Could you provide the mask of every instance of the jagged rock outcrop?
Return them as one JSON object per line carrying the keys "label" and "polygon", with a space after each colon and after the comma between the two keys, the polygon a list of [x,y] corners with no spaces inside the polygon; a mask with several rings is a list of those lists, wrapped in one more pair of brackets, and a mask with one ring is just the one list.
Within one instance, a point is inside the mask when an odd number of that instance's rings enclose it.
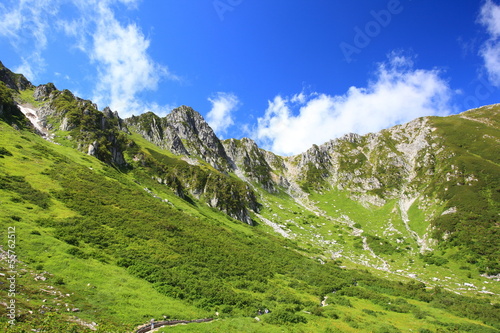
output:
{"label": "jagged rock outcrop", "polygon": [[[129,133],[127,127],[117,113],[107,108],[100,112],[95,103],[76,97],[68,90],[59,91],[52,83],[43,84],[35,87],[22,75],[13,73],[0,62],[0,79],[6,87],[18,91],[33,91],[33,98],[41,104],[36,107],[32,105],[25,105],[24,109],[29,110],[29,119],[24,116],[15,104],[9,91],[1,91],[5,98],[11,102],[1,103],[2,117],[12,123],[21,124],[37,120],[33,125],[41,135],[52,141],[53,135],[56,130],[69,132],[65,139],[73,140],[78,149],[98,158],[107,163],[122,166],[126,164],[123,154],[127,141],[124,133]],[[10,105],[8,115],[4,114],[6,109],[6,105]]]}
{"label": "jagged rock outcrop", "polygon": [[150,112],[139,116],[133,116],[125,120],[126,124],[131,127],[149,141],[154,143],[160,147],[167,149],[178,155],[191,155],[200,158],[208,163],[217,170],[224,172],[231,168],[231,163],[228,158],[222,144],[210,127],[200,114],[189,107],[184,106],[175,109],[165,117],[161,118]]}
{"label": "jagged rock outcrop", "polygon": [[66,90],[61,91],[57,90],[53,84],[39,85],[34,91],[34,96],[37,100],[45,102],[36,110],[41,123],[45,126],[48,131],[52,131],[59,130],[65,132],[69,132],[67,137],[77,143],[78,149],[98,158],[107,163],[122,166],[127,165],[123,154],[127,140],[124,134],[130,134],[123,120],[119,117],[117,112],[113,112],[107,107],[102,112],[97,109],[97,105],[88,100],[82,99],[73,95],[70,91]]}
{"label": "jagged rock outcrop", "polygon": [[212,129],[199,113],[195,111],[191,108],[186,106],[182,106],[175,109],[165,117],[166,119],[179,138],[185,142],[184,146],[190,154],[199,156],[210,164],[215,168],[221,171],[227,168],[229,162],[222,144]]}
{"label": "jagged rock outcrop", "polygon": [[161,118],[152,112],[147,112],[139,116],[135,116],[125,119],[125,123],[135,131],[145,138],[147,140],[164,149],[166,149],[178,155],[189,155],[189,153],[178,134],[173,129],[168,122],[166,117]]}
{"label": "jagged rock outcrop", "polygon": [[351,191],[353,199],[365,198],[371,204],[382,205],[387,199],[396,197],[409,189],[409,185],[416,176],[418,170],[432,168],[431,135],[431,129],[424,117],[409,123],[376,133],[372,133],[362,136],[355,134],[348,134],[338,139],[332,140],[320,146],[315,145],[305,152],[296,156],[286,158],[286,167],[284,171],[284,175],[288,182],[307,185],[308,189],[335,188]]}
{"label": "jagged rock outcrop", "polygon": [[49,98],[51,93],[57,90],[57,89],[53,83],[48,83],[46,84],[42,84],[36,87],[33,94],[34,99],[38,101],[41,101],[46,99]]}
{"label": "jagged rock outcrop", "polygon": [[[223,141],[223,145],[226,153],[231,163],[231,167],[235,170],[235,172],[240,178],[259,185],[267,191],[270,192],[276,192],[276,182],[272,179],[277,179],[278,177],[274,172],[267,159],[272,159],[275,164],[280,163],[275,161],[279,159],[273,154],[260,149],[254,141],[247,138],[240,139],[242,140],[231,139]],[[274,159],[270,156],[274,156]]]}
{"label": "jagged rock outcrop", "polygon": [[14,73],[4,66],[2,62],[0,62],[0,81],[4,82],[8,88],[18,91],[25,90],[34,86],[26,79],[24,75]]}

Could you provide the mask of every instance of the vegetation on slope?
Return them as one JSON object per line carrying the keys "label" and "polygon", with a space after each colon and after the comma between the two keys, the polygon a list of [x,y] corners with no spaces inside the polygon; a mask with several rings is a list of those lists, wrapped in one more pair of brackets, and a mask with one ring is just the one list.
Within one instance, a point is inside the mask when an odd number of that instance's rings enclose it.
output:
{"label": "vegetation on slope", "polygon": [[18,108],[14,101],[13,96],[12,98],[13,91],[6,86],[4,82],[0,81],[0,119],[1,119],[10,124],[14,124],[19,127],[25,126],[29,122],[24,116]]}
{"label": "vegetation on slope", "polygon": [[[92,278],[85,273],[75,274],[91,263],[103,271],[115,267],[150,285],[164,298],[181,301],[189,308],[193,306],[200,308],[200,314],[218,311],[225,319],[218,326],[231,327],[232,318],[256,317],[258,309],[268,308],[272,312],[264,316],[263,331],[273,331],[276,326],[299,327],[308,332],[318,325],[322,327],[345,327],[358,330],[382,330],[376,320],[358,320],[381,313],[394,328],[400,325],[395,318],[401,314],[413,319],[416,312],[420,318],[417,327],[468,327],[475,332],[495,330],[469,320],[479,320],[488,325],[498,326],[499,311],[483,300],[462,297],[440,290],[426,290],[422,284],[393,282],[375,277],[365,272],[341,270],[332,262],[323,265],[296,252],[293,244],[246,227],[217,213],[197,214],[203,211],[196,202],[180,205],[183,211],[153,197],[134,182],[133,176],[102,165],[79,154],[67,154],[68,148],[55,146],[26,132],[25,139],[16,139],[17,133],[3,123],[4,138],[0,144],[13,154],[4,158],[0,168],[2,179],[1,200],[9,203],[2,215],[2,229],[13,222],[40,233],[23,234],[19,257],[32,269],[44,267],[56,274],[52,283],[59,283],[81,300],[81,316],[89,320],[112,323],[117,326],[141,324],[137,317],[129,318],[121,316],[119,312],[137,311],[138,304],[131,300],[120,304],[121,308],[117,313],[106,311],[108,305],[101,297],[111,292],[102,280],[91,280],[99,294],[86,288],[80,277]],[[52,320],[38,312],[32,315],[23,306],[17,328],[35,326],[50,331],[58,330],[61,325],[73,326],[63,314],[54,310]],[[456,316],[449,322],[441,314],[425,315],[428,308],[444,309]],[[25,168],[10,172],[8,167],[14,160],[23,161]],[[170,192],[157,183],[154,190],[166,195]],[[331,306],[317,307],[326,294]],[[35,248],[52,242],[48,253]],[[122,295],[116,295],[115,302],[121,302]],[[158,317],[162,312],[148,315]],[[73,331],[86,330],[80,326]],[[372,307],[377,310],[360,311]]]}
{"label": "vegetation on slope", "polygon": [[[130,331],[134,326],[165,315],[187,320],[219,314],[220,321],[198,326],[196,330],[280,332],[285,331],[327,332],[336,331],[397,332],[401,330],[495,332],[500,329],[500,309],[496,297],[467,297],[414,281],[394,281],[378,277],[362,270],[347,270],[339,267],[339,262],[322,256],[319,248],[298,238],[290,240],[269,235],[264,225],[248,226],[209,207],[205,201],[221,203],[212,205],[234,217],[248,207],[258,210],[256,193],[243,181],[221,173],[201,161],[192,165],[161,149],[149,146],[120,128],[119,120],[99,112],[91,102],[77,99],[68,91],[54,91],[45,102],[59,116],[52,119],[55,127],[63,126],[83,151],[98,141],[96,157],[107,164],[67,147],[54,145],[28,131],[11,127],[12,121],[0,122],[0,226],[3,232],[13,225],[17,229],[19,268],[17,326],[9,325],[3,306],[0,311],[1,325],[11,332],[22,332],[33,328],[48,332],[63,331],[89,331],[79,320],[98,322],[100,331]],[[447,138],[443,145],[454,151],[453,167],[429,179],[439,186],[425,194],[435,198],[440,185],[446,186],[448,208],[457,207],[461,214],[443,214],[435,222],[437,237],[445,238],[442,253],[424,254],[417,259],[433,267],[448,265],[449,253],[463,246],[469,262],[480,265],[485,273],[496,273],[495,240],[498,206],[498,187],[497,178],[498,156],[488,147],[496,141],[485,136],[486,144],[476,139],[480,133],[496,138],[498,134],[481,127],[484,122],[451,118],[438,126]],[[398,260],[402,253],[412,250],[415,244],[400,237],[382,235],[376,230],[388,219],[393,222],[398,214],[396,201],[389,199],[400,178],[387,168],[379,171],[390,188],[381,194],[388,200],[383,207],[363,207],[344,192],[328,191],[325,170],[310,163],[302,185],[330,216],[313,215],[281,191],[262,194],[264,216],[288,219],[296,230],[308,226],[320,235],[327,229],[329,238],[353,248],[353,254],[372,251],[377,260]],[[17,116],[19,123],[26,122],[15,106],[10,89],[0,85],[1,99],[5,117]],[[353,153],[341,160],[345,168],[362,168],[369,160],[351,144]],[[459,128],[476,127],[468,140],[448,134],[445,125],[456,122]],[[128,167],[113,167],[114,149],[128,151]],[[70,295],[63,301],[57,297],[47,299],[42,289]],[[80,310],[76,319],[63,308],[64,301]],[[33,280],[35,275],[46,277],[48,282],[44,286]],[[439,170],[448,168],[445,162],[432,168]],[[350,230],[365,232],[351,238]],[[345,226],[334,225],[335,219],[345,221]],[[7,300],[7,291],[2,288],[0,295]],[[2,260],[2,273],[9,271]],[[448,171],[451,180],[441,180]],[[482,151],[479,160],[471,157]],[[477,208],[471,203],[479,197]],[[192,329],[180,327],[171,330]]]}
{"label": "vegetation on slope", "polygon": [[500,134],[500,128],[489,126],[483,122],[499,122],[500,114],[497,105],[496,109],[480,116],[485,110],[481,110],[465,113],[477,119],[473,120],[458,116],[432,119],[442,140],[439,144],[445,146],[453,153],[453,157],[446,161],[448,178],[441,180],[445,187],[443,199],[447,202],[446,208],[454,208],[457,213],[440,215],[433,223],[436,228],[434,235],[437,239],[446,239],[442,243],[443,248],[456,246],[460,248],[460,256],[465,257],[468,262],[479,267],[481,273],[492,275],[500,274],[500,259],[498,253],[500,230],[499,220],[500,204],[500,145],[498,141]]}

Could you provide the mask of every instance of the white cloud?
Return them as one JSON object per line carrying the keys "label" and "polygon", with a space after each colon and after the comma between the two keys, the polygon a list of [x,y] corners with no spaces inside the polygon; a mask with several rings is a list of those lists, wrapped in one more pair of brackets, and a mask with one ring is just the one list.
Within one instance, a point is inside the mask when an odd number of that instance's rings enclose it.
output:
{"label": "white cloud", "polygon": [[109,105],[114,110],[118,110],[122,116],[128,116],[141,111],[141,103],[136,96],[139,92],[147,90],[155,90],[161,78],[169,74],[166,68],[155,63],[147,53],[150,43],[135,24],[131,24],[124,26],[116,20],[110,8],[100,5],[96,31],[93,35],[93,44],[90,56],[97,65],[99,74],[98,82],[94,92],[94,101],[100,105]]}
{"label": "white cloud", "polygon": [[30,80],[34,80],[38,72],[44,68],[45,62],[41,54],[48,44],[49,31],[51,27],[51,18],[57,15],[58,9],[50,0],[21,0],[13,3],[9,8],[4,4],[0,4],[0,36],[6,38],[18,53],[20,53],[21,63],[15,70],[21,72]]}
{"label": "white cloud", "polygon": [[120,6],[130,10],[137,8],[139,0],[76,0],[70,1],[77,13],[70,19],[58,14],[62,5],[69,5],[67,0],[21,0],[12,3],[8,6],[0,4],[0,36],[7,38],[19,53],[23,63],[16,69],[26,74],[31,81],[44,67],[43,51],[56,39],[52,36],[61,33],[74,39],[73,47],[85,53],[97,71],[92,99],[101,107],[109,106],[123,117],[143,112],[149,108],[138,96],[141,92],[156,89],[161,79],[179,80],[179,78],[169,72],[167,68],[155,62],[149,55],[150,40],[143,34],[139,26],[133,23],[124,24],[116,18],[115,13]]}
{"label": "white cloud", "polygon": [[486,41],[480,51],[480,54],[483,58],[487,72],[488,72],[491,83],[497,86],[500,86],[500,5],[495,4],[493,1],[489,0],[482,6],[479,18],[479,22],[486,27],[489,35],[489,40]]}
{"label": "white cloud", "polygon": [[[36,76],[35,71],[32,66],[31,63],[33,63],[33,61],[28,61],[25,57],[21,58],[22,63],[13,69],[13,72],[18,73],[22,73],[28,80],[33,81]],[[31,60],[36,59],[38,59],[38,57],[30,56]],[[41,65],[44,61],[38,60]]]}
{"label": "white cloud", "polygon": [[387,62],[379,65],[375,80],[368,83],[367,88],[350,87],[346,94],[340,96],[312,93],[305,97],[303,93],[290,97],[276,96],[269,104],[264,116],[258,119],[258,124],[253,136],[265,148],[282,155],[298,154],[310,148],[312,144],[320,144],[349,132],[363,134],[376,131],[409,121],[420,116],[441,115],[449,114],[448,102],[452,93],[447,83],[441,78],[439,70],[430,70],[414,69],[411,59],[392,54]]}
{"label": "white cloud", "polygon": [[486,26],[488,31],[494,39],[500,37],[500,6],[496,4],[491,0],[487,0],[482,7],[480,13],[480,19],[479,17],[480,22]]}
{"label": "white cloud", "polygon": [[212,128],[218,135],[222,135],[226,133],[227,129],[234,123],[232,112],[236,110],[236,109],[240,103],[238,97],[232,93],[218,92],[214,97],[208,99],[212,104],[212,109],[206,114],[207,121]]}

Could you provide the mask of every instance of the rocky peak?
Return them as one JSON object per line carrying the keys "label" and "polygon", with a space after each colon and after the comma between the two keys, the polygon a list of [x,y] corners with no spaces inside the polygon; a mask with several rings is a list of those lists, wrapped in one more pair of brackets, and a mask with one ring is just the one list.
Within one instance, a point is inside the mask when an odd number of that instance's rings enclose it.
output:
{"label": "rocky peak", "polygon": [[317,168],[323,168],[327,166],[331,163],[330,161],[330,157],[328,153],[328,149],[325,149],[326,146],[320,146],[314,145],[309,149],[303,153],[298,156],[299,160],[299,167],[303,167],[312,164]]}
{"label": "rocky peak", "polygon": [[181,139],[184,140],[187,151],[192,155],[197,155],[214,167],[220,171],[225,171],[230,168],[230,164],[224,148],[221,142],[212,129],[200,114],[189,107],[185,106],[178,107],[166,116],[167,121],[170,126]]}
{"label": "rocky peak", "polygon": [[168,150],[177,155],[189,155],[189,153],[186,149],[180,137],[170,126],[165,116],[163,119],[152,112],[147,112],[138,116],[133,116],[124,120],[127,125],[147,140],[160,147]]}
{"label": "rocky peak", "polygon": [[184,105],[172,110],[166,117],[167,120],[173,128],[177,131],[180,136],[185,137],[189,137],[193,135],[197,135],[201,133],[207,134],[207,136],[215,136],[213,131],[206,122],[202,116],[191,108]]}
{"label": "rocky peak", "polygon": [[208,163],[216,169],[225,172],[232,169],[232,164],[227,155],[223,145],[212,129],[200,114],[191,108],[186,106],[182,106],[172,110],[166,117],[161,118],[152,113],[147,113],[126,119],[126,123],[132,127],[140,134],[149,141],[178,155],[189,155],[200,158]]}
{"label": "rocky peak", "polygon": [[124,121],[119,116],[118,112],[116,111],[113,112],[109,107],[106,107],[102,110],[103,116],[101,120],[101,129],[105,129],[111,126],[116,125],[120,131],[123,131],[127,133],[130,133]]}
{"label": "rocky peak", "polygon": [[42,84],[35,88],[35,90],[33,96],[37,101],[41,101],[47,99],[53,91],[57,91],[57,89],[53,83],[49,83],[45,84]]}
{"label": "rocky peak", "polygon": [[0,81],[4,82],[8,88],[19,91],[27,89],[33,87],[33,86],[22,74],[18,74],[14,73],[4,66],[2,62],[0,62]]}

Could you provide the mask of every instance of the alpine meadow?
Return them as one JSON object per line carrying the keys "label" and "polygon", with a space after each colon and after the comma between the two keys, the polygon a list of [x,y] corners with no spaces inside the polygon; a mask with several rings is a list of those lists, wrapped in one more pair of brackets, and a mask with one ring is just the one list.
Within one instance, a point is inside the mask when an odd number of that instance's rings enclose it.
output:
{"label": "alpine meadow", "polygon": [[251,138],[220,140],[199,112],[182,105],[163,117],[151,112],[123,119],[108,107],[100,111],[96,104],[50,83],[37,86],[0,64],[0,300],[0,325],[5,332],[148,332],[152,324],[158,332],[458,332],[489,333],[500,331],[500,105],[487,106],[444,117],[423,117],[367,135],[349,134],[292,156],[281,156],[260,148]]}

